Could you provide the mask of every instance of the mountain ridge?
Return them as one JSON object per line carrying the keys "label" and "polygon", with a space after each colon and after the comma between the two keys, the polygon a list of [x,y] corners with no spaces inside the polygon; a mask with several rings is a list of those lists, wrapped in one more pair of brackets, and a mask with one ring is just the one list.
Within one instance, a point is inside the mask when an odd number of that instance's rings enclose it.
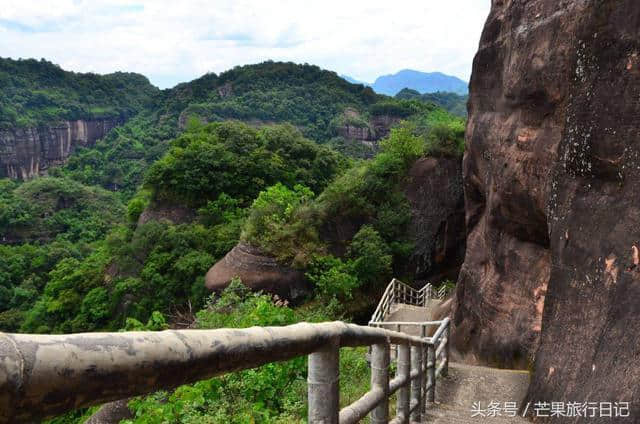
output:
{"label": "mountain ridge", "polygon": [[360,84],[371,87],[376,93],[390,96],[394,96],[404,89],[409,89],[417,91],[421,94],[440,92],[451,92],[460,95],[468,95],[468,83],[457,77],[438,71],[430,72],[426,72],[409,69],[403,69],[395,73],[380,76],[372,83],[370,83],[358,80],[348,75],[339,75],[344,79],[353,84]]}

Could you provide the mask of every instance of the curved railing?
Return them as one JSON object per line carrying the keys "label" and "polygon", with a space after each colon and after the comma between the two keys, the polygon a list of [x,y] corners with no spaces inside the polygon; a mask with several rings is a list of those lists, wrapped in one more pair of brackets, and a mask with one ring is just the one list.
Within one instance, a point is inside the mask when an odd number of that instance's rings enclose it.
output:
{"label": "curved railing", "polygon": [[420,289],[415,289],[397,279],[393,278],[386,288],[369,323],[383,322],[390,313],[394,305],[399,304],[409,305],[422,307],[426,307],[431,299],[443,300],[447,295],[449,290],[443,285],[437,292],[429,282]]}
{"label": "curved railing", "polygon": [[[439,355],[447,351],[449,319],[441,321],[434,337],[422,338],[383,329],[336,322],[312,324],[302,323],[281,327],[254,327],[245,329],[189,330],[170,330],[159,332],[91,333],[66,335],[0,334],[0,423],[29,422],[75,409],[171,388],[230,372],[309,354],[308,379],[309,423],[337,424],[356,423],[370,413],[372,423],[387,423],[389,418],[389,397],[397,392],[397,415],[393,423],[407,423],[409,419],[419,421],[424,413],[427,400],[433,400],[436,375],[447,372],[448,356]],[[339,410],[339,348],[372,345],[371,390],[349,406]],[[390,378],[390,344],[399,345],[395,377]],[[437,366],[437,357],[443,358]]]}

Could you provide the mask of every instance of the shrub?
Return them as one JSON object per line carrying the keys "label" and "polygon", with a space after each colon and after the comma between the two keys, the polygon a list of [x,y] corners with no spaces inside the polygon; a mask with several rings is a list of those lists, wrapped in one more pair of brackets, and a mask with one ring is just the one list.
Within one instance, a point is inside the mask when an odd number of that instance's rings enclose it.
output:
{"label": "shrub", "polygon": [[[292,190],[279,183],[262,192],[253,203],[242,234],[242,239],[282,259],[292,259],[297,246],[312,244],[317,241],[317,235],[313,229],[313,225],[305,225],[305,221],[313,220],[313,212],[301,207],[313,199],[313,191],[301,185],[296,185]],[[301,218],[306,213],[308,214],[307,218]]]}
{"label": "shrub", "polygon": [[141,190],[127,203],[127,217],[130,223],[135,224],[138,220],[140,216],[150,202],[151,194],[148,190]]}
{"label": "shrub", "polygon": [[340,259],[330,255],[326,256],[316,256],[311,262],[305,275],[315,286],[320,295],[327,298],[336,297],[342,299],[351,299],[353,290],[360,286],[360,281],[356,275],[353,262],[349,261],[344,262]]}
{"label": "shrub", "polygon": [[376,283],[390,276],[393,258],[389,247],[375,229],[369,225],[364,225],[354,237],[349,247],[348,254],[353,260],[353,270],[360,280],[367,283]]}

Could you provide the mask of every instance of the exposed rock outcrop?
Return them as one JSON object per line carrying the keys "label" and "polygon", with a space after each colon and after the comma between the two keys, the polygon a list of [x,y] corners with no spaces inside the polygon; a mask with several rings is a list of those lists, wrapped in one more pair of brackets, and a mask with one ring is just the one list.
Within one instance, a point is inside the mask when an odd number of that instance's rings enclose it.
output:
{"label": "exposed rock outcrop", "polygon": [[[466,256],[458,284],[454,313],[454,335],[456,347],[482,361],[504,365],[523,365],[535,356],[535,367],[528,398],[533,401],[629,401],[632,406],[630,422],[637,422],[640,397],[640,358],[637,341],[640,334],[640,279],[638,251],[640,240],[640,140],[638,136],[640,85],[640,3],[633,0],[608,1],[596,0],[494,0],[473,67],[464,175],[468,235]],[[588,422],[609,422],[611,418],[595,417]]]}
{"label": "exposed rock outcrop", "polygon": [[377,115],[372,117],[370,123],[374,130],[376,140],[380,140],[388,136],[393,125],[401,121],[403,118],[398,116],[386,115]]}
{"label": "exposed rock outcrop", "polygon": [[134,415],[128,407],[128,402],[132,399],[130,398],[109,402],[103,405],[83,423],[88,424],[115,424],[119,423],[123,420],[134,418]]}
{"label": "exposed rock outcrop", "polygon": [[150,221],[167,221],[173,224],[180,224],[192,222],[196,216],[196,211],[182,204],[163,203],[151,202],[140,215],[137,222],[137,226],[143,225]]}
{"label": "exposed rock outcrop", "polygon": [[339,135],[347,139],[360,141],[369,144],[375,139],[372,132],[368,127],[361,127],[353,125],[347,124],[338,129]]}
{"label": "exposed rock outcrop", "polygon": [[337,128],[338,135],[346,139],[359,142],[376,149],[378,141],[388,136],[392,127],[404,118],[390,115],[376,115],[371,117],[368,121],[361,117],[360,113],[356,110],[348,107],[343,113],[345,123]]}
{"label": "exposed rock outcrop", "polygon": [[17,128],[9,130],[0,130],[0,178],[5,177],[26,180],[45,174],[50,167],[64,164],[72,152],[79,146],[91,146],[99,139],[105,136],[110,130],[124,122],[123,119],[112,119],[65,121],[58,125],[52,126]]}
{"label": "exposed rock outcrop", "polygon": [[244,243],[239,243],[221,260],[214,265],[207,273],[205,279],[205,285],[210,290],[222,290],[229,284],[234,277],[239,277],[245,285],[256,291],[263,291],[276,294],[281,297],[295,302],[302,299],[310,293],[311,287],[301,271],[280,265],[274,258],[266,256],[257,249]]}
{"label": "exposed rock outcrop", "polygon": [[417,280],[428,280],[434,283],[446,278],[456,281],[464,256],[466,234],[465,230],[463,188],[462,183],[461,160],[457,158],[440,157],[442,158],[427,157],[419,160],[409,169],[409,177],[405,192],[412,209],[412,218],[410,226],[410,234],[414,235],[415,245],[406,274],[414,275]]}

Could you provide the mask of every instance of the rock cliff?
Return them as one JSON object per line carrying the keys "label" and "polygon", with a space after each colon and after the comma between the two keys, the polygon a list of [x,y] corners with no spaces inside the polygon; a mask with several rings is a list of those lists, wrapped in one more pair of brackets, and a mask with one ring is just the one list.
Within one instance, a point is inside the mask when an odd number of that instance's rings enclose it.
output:
{"label": "rock cliff", "polygon": [[[640,279],[638,246],[640,242],[640,140],[637,135],[640,109],[640,5],[636,0],[605,1],[601,0],[494,0],[473,66],[465,156],[463,167],[468,235],[466,256],[459,279],[454,308],[454,341],[457,348],[485,362],[508,366],[526,365],[529,360],[536,360],[528,399],[535,401],[617,401],[640,402],[640,358],[637,339],[640,334]],[[588,422],[612,420],[605,417]]]}
{"label": "rock cliff", "polygon": [[347,108],[340,118],[343,123],[336,128],[337,134],[345,139],[359,142],[376,150],[378,141],[388,136],[392,127],[403,119],[402,117],[390,115],[374,115],[367,120],[361,116],[360,112],[352,108]]}
{"label": "rock cliff", "polygon": [[405,192],[411,207],[412,217],[409,231],[414,237],[414,247],[406,274],[414,276],[416,280],[427,280],[433,283],[446,279],[456,280],[464,258],[465,238],[464,204],[461,165],[460,158],[427,157],[419,160],[410,168]]}
{"label": "rock cliff", "polygon": [[70,154],[79,146],[91,146],[99,139],[103,137],[113,128],[123,123],[121,119],[109,119],[65,121],[57,125],[38,127],[18,128],[7,130],[0,130],[0,178],[5,177],[26,180],[45,174],[49,168],[65,163]]}

